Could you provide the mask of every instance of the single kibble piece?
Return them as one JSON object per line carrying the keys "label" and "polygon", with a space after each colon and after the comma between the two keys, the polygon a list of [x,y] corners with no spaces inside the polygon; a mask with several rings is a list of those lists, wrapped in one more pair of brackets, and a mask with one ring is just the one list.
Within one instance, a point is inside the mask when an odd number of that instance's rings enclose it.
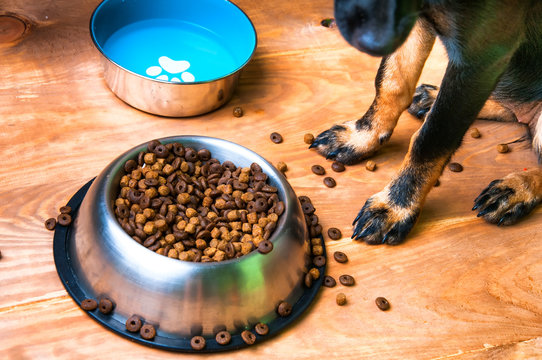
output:
{"label": "single kibble piece", "polygon": [[313,283],[313,279],[310,273],[306,273],[304,279],[304,283],[307,288],[308,288],[312,287]]}
{"label": "single kibble piece", "polygon": [[304,135],[304,142],[309,145],[313,143],[315,138],[314,139],[314,135],[310,133],[308,133]]}
{"label": "single kibble piece", "polygon": [[347,286],[352,286],[356,283],[355,282],[354,278],[350,275],[344,274],[339,277],[339,281],[342,285]]}
{"label": "single kibble piece", "polygon": [[338,240],[342,238],[342,234],[341,232],[338,228],[332,227],[330,228],[329,228],[327,233],[328,233],[329,238],[333,240]]}
{"label": "single kibble piece", "polygon": [[341,163],[336,161],[332,163],[331,168],[333,171],[337,172],[341,172],[345,171],[345,165]]}
{"label": "single kibble piece", "polygon": [[383,311],[387,311],[390,307],[390,304],[386,298],[382,297],[378,297],[375,299],[375,303],[379,309]]}
{"label": "single kibble piece", "polygon": [[335,251],[334,254],[334,258],[337,262],[341,263],[345,263],[348,262],[348,258],[346,254],[340,251]]}
{"label": "single kibble piece", "polygon": [[509,151],[509,146],[506,144],[499,144],[497,147],[497,151],[500,153],[508,153]]}
{"label": "single kibble piece", "polygon": [[278,144],[283,142],[283,138],[282,135],[276,132],[274,132],[270,134],[270,138],[272,142]]}
{"label": "single kibble piece", "polygon": [[336,301],[337,305],[342,306],[346,304],[347,300],[346,295],[343,293],[338,293],[336,297]]}
{"label": "single kibble piece", "polygon": [[319,175],[324,175],[326,171],[325,170],[321,165],[313,165],[311,168],[311,170],[314,174]]}
{"label": "single kibble piece", "polygon": [[277,163],[277,168],[279,171],[284,173],[285,172],[288,170],[287,165],[287,164],[281,161]]}
{"label": "single kibble piece", "polygon": [[104,314],[108,314],[112,312],[114,306],[113,302],[109,299],[105,298],[101,298],[98,304],[98,308],[100,312]]}
{"label": "single kibble piece", "polygon": [[273,244],[272,242],[268,240],[263,240],[265,241],[260,242],[258,246],[258,251],[262,254],[266,254],[272,251],[273,249]]}
{"label": "single kibble piece", "polygon": [[262,336],[264,336],[268,334],[269,332],[269,326],[263,323],[258,323],[257,325],[256,323],[255,329],[256,333]]}
{"label": "single kibble piece", "polygon": [[336,285],[336,280],[332,277],[328,275],[327,274],[324,278],[323,285],[327,287],[335,287]]}
{"label": "single kibble piece", "polygon": [[131,315],[127,320],[125,326],[126,324],[126,330],[130,332],[135,332],[133,333],[140,331],[140,330],[142,326],[142,322],[140,318],[136,315]]}
{"label": "single kibble piece", "polygon": [[66,205],[67,206],[62,206],[59,210],[60,213],[63,214],[67,214],[71,213],[72,210],[71,207]]}
{"label": "single kibble piece", "polygon": [[449,170],[453,172],[459,172],[463,171],[463,166],[460,164],[456,162],[451,162],[453,163],[449,163],[448,166]]}
{"label": "single kibble piece", "polygon": [[331,177],[325,177],[323,181],[325,186],[329,187],[327,188],[332,188],[336,186],[336,181]]}
{"label": "single kibble piece", "polygon": [[473,128],[470,133],[471,137],[474,138],[480,138],[481,136],[481,134],[477,128]]}
{"label": "single kibble piece", "polygon": [[84,299],[81,303],[81,308],[86,311],[91,311],[95,310],[98,306],[98,303],[93,299],[86,298],[88,299]]}
{"label": "single kibble piece", "polygon": [[334,19],[332,18],[325,18],[327,19],[323,19],[320,24],[324,27],[331,28],[335,27],[336,24]]}
{"label": "single kibble piece", "polygon": [[233,108],[233,116],[238,118],[243,116],[244,113],[242,108],[238,106],[237,106]]}
{"label": "single kibble piece", "polygon": [[311,268],[309,272],[309,273],[313,279],[314,280],[318,279],[320,277],[320,273],[318,269],[316,268]]}
{"label": "single kibble piece", "polygon": [[58,224],[63,226],[67,226],[71,224],[72,220],[71,216],[68,214],[59,214],[57,218],[57,222]]}
{"label": "single kibble piece", "polygon": [[365,166],[368,171],[374,171],[376,169],[377,165],[374,161],[370,160],[367,161]]}
{"label": "single kibble piece", "polygon": [[282,317],[286,317],[290,315],[292,311],[292,306],[287,302],[284,301],[280,302],[277,308],[277,313]]}
{"label": "single kibble piece", "polygon": [[218,344],[221,345],[226,345],[230,343],[231,341],[231,334],[227,331],[224,330],[217,333],[215,338]]}
{"label": "single kibble piece", "polygon": [[241,334],[241,336],[243,340],[246,344],[251,345],[255,343],[256,339],[256,338],[255,334],[254,334],[248,330],[244,330]]}
{"label": "single kibble piece", "polygon": [[156,335],[156,331],[153,325],[147,324],[146,324],[142,326],[140,330],[140,335],[143,339],[148,340],[152,340]]}
{"label": "single kibble piece", "polygon": [[54,218],[50,218],[45,221],[45,225],[46,229],[51,231],[55,229],[56,225],[56,219]]}
{"label": "single kibble piece", "polygon": [[323,255],[313,256],[313,262],[314,266],[319,267],[320,267],[324,266],[326,262],[326,258]]}
{"label": "single kibble piece", "polygon": [[193,336],[190,342],[192,349],[197,350],[201,350],[205,348],[206,344],[205,338],[204,338],[201,336]]}

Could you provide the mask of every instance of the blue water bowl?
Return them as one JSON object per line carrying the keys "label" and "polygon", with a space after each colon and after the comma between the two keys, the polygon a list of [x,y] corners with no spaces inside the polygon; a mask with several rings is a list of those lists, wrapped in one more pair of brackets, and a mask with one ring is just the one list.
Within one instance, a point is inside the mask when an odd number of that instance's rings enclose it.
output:
{"label": "blue water bowl", "polygon": [[91,17],[90,28],[93,41],[104,57],[106,82],[115,94],[131,105],[145,111],[166,116],[193,116],[213,110],[229,100],[237,83],[240,70],[249,62],[256,48],[256,33],[253,25],[244,12],[231,2],[222,0],[105,0],[96,9]]}

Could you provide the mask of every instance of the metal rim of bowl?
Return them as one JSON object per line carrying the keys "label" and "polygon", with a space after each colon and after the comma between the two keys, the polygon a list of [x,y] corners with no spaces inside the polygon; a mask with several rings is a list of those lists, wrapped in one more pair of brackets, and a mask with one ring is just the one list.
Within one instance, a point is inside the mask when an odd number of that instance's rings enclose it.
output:
{"label": "metal rim of bowl", "polygon": [[143,79],[175,86],[182,85],[197,85],[210,83],[225,79],[241,71],[250,61],[254,57],[255,51],[257,47],[258,39],[254,24],[248,16],[242,9],[232,2],[229,2],[231,5],[243,14],[250,24],[254,37],[254,46],[245,62],[229,73],[217,78],[203,81],[196,81],[188,83],[180,83],[157,79],[139,74],[128,69],[112,60],[103,50],[96,38],[93,29],[93,24],[97,13],[104,4],[110,0],[103,0],[94,10],[90,18],[89,27],[91,38],[95,46],[106,60],[120,69],[129,73],[130,74]]}

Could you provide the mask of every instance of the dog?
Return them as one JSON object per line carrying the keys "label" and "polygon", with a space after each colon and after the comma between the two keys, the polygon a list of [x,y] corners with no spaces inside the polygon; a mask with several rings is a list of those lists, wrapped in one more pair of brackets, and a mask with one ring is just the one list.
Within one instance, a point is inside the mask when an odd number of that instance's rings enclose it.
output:
{"label": "dog", "polygon": [[[375,80],[376,95],[372,104],[360,119],[333,126],[317,136],[311,147],[327,158],[346,164],[352,164],[372,155],[390,138],[400,115],[407,108],[411,114],[425,119],[421,127],[412,137],[408,151],[398,172],[383,190],[369,198],[355,219],[352,238],[371,244],[401,244],[417,221],[426,196],[459,146],[465,133],[476,118],[504,121],[517,121],[527,124],[534,149],[542,160],[542,1],[535,0],[335,0],[335,21],[342,35],[350,44],[359,50],[382,58]],[[542,169],[536,169],[510,174],[489,184],[475,200],[473,209],[488,222],[500,225],[510,225],[531,212],[542,201]],[[438,36],[446,49],[449,60],[440,88],[429,85],[416,86],[424,64]]]}

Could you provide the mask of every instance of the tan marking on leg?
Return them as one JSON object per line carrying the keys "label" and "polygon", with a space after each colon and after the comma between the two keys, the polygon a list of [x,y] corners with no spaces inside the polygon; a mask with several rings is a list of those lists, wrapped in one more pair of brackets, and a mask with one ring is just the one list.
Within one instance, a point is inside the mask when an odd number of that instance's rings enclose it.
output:
{"label": "tan marking on leg", "polygon": [[512,111],[508,108],[504,106],[496,100],[490,98],[486,102],[481,110],[478,115],[477,118],[481,119],[494,120],[506,122],[513,122],[517,121],[516,117]]}
{"label": "tan marking on leg", "polygon": [[410,104],[419,78],[426,60],[432,48],[435,41],[435,36],[429,32],[419,20],[411,32],[405,43],[386,59],[384,71],[381,84],[374,101],[375,113],[373,124],[380,128],[380,132],[391,132],[395,126],[400,115]]}

